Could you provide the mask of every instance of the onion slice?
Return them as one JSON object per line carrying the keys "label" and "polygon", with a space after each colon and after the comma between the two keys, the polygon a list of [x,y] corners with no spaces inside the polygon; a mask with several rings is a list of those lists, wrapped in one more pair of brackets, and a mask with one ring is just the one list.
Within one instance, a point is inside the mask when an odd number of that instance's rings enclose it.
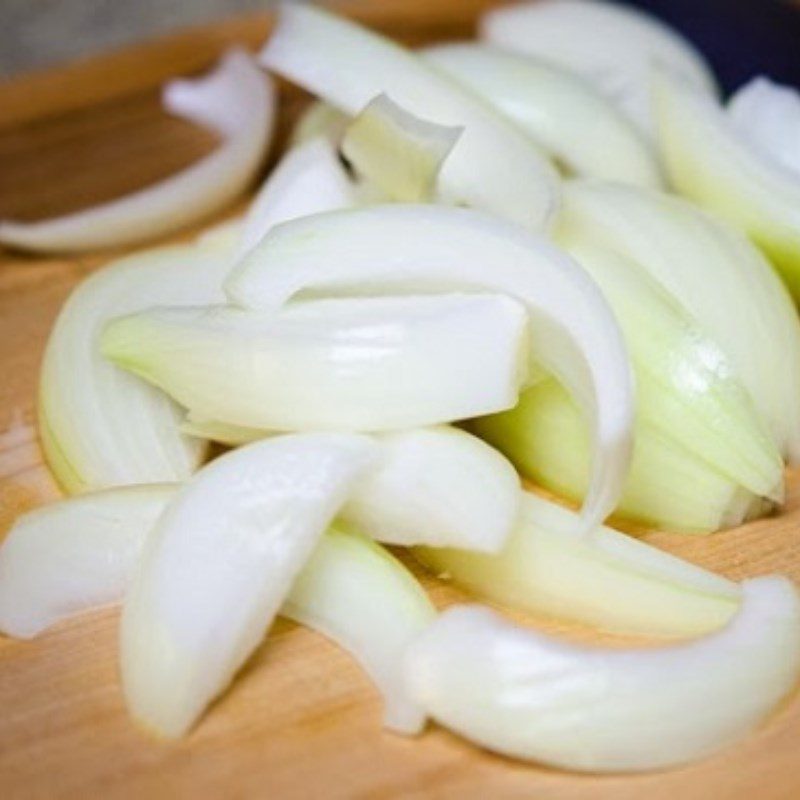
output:
{"label": "onion slice", "polygon": [[655,188],[662,186],[659,166],[652,150],[640,133],[616,107],[589,82],[546,61],[471,42],[430,47],[422,51],[425,59],[483,97],[488,102],[531,135],[543,150],[569,173],[586,177],[593,177]]}
{"label": "onion slice", "polygon": [[584,505],[584,520],[587,530],[595,526],[615,507],[628,466],[633,418],[633,401],[630,371],[623,339],[613,315],[596,286],[574,262],[543,239],[515,225],[472,210],[431,206],[397,205],[330,213],[289,223],[276,229],[232,272],[225,286],[231,300],[245,307],[275,310],[301,290],[354,291],[396,290],[440,292],[446,289],[505,291],[525,304],[531,319],[534,358],[553,372],[568,386],[594,423],[594,460],[592,485]]}
{"label": "onion slice", "polygon": [[483,16],[480,26],[482,39],[502,48],[545,59],[579,74],[594,84],[611,100],[644,132],[653,135],[656,125],[650,86],[651,70],[657,66],[667,69],[706,95],[715,96],[716,84],[710,68],[696,48],[678,32],[643,10],[609,2],[585,2],[581,0],[540,0],[492,10]]}
{"label": "onion slice", "polygon": [[[574,181],[565,186],[563,211],[556,236],[562,244],[592,244],[611,249],[638,264],[660,283],[688,311],[704,332],[722,348],[768,425],[781,452],[796,463],[800,455],[800,325],[789,296],[767,262],[744,236],[681,199],[640,189],[595,181]],[[731,314],[735,307],[744,313]]]}
{"label": "onion slice", "polygon": [[266,633],[295,579],[359,476],[372,464],[375,447],[366,437],[340,434],[305,434],[268,439],[226,454],[201,471],[178,492],[147,539],[142,557],[125,597],[120,634],[122,685],[131,714],[152,731],[167,737],[178,737],[188,730],[206,707],[226,686]]}
{"label": "onion slice", "polygon": [[181,309],[157,309],[111,322],[102,336],[102,351],[114,363],[155,384],[191,411],[190,415],[234,425],[273,431],[334,430],[384,431],[454,421],[514,406],[525,371],[529,334],[524,307],[503,295],[451,295],[414,297],[330,299],[291,304],[276,314],[228,307]]}
{"label": "onion slice", "polygon": [[744,581],[741,610],[724,629],[699,640],[658,649],[609,649],[574,645],[507,623],[494,613],[480,607],[455,607],[443,613],[411,647],[405,661],[410,694],[438,721],[484,747],[506,755],[570,769],[595,772],[643,771],[679,765],[714,753],[753,731],[795,687],[800,669],[800,602],[791,582],[778,576]]}
{"label": "onion slice", "polygon": [[446,126],[464,126],[464,132],[443,166],[438,186],[442,198],[446,203],[475,206],[537,229],[547,227],[558,207],[558,177],[535,143],[476,96],[445,75],[427,65],[421,57],[376,34],[313,6],[295,3],[282,5],[278,23],[259,59],[264,66],[298,84],[350,116],[355,116],[375,97],[385,92],[393,101],[416,116]]}
{"label": "onion slice", "polygon": [[204,442],[181,435],[180,429],[183,413],[165,394],[109,363],[100,354],[99,335],[105,322],[116,316],[141,310],[157,303],[203,304],[221,300],[221,284],[230,267],[230,254],[225,249],[189,246],[174,246],[140,252],[109,264],[79,285],[65,303],[52,331],[45,352],[40,379],[39,402],[40,433],[47,461],[63,488],[72,493],[130,484],[184,481],[200,464],[207,450]]}
{"label": "onion slice", "polygon": [[[792,137],[792,118],[771,124],[766,121],[770,108],[762,108],[766,98],[755,99],[759,107],[750,110],[762,120],[743,126],[735,99],[730,116],[713,97],[700,94],[668,74],[662,72],[656,76],[655,88],[659,125],[659,146],[670,180],[680,193],[740,228],[764,251],[776,267],[796,301],[800,298],[800,174],[787,163],[783,140]],[[752,127],[759,124],[776,130],[766,142],[764,132],[753,132]],[[793,140],[789,146],[796,154],[796,145]],[[745,108],[753,103],[752,96]]]}
{"label": "onion slice", "polygon": [[239,256],[243,256],[255,246],[273,226],[286,221],[321,212],[354,206],[357,199],[356,191],[339,160],[334,145],[324,138],[316,137],[288,151],[270,175],[252,202],[247,213],[238,249]]}
{"label": "onion slice", "polygon": [[693,636],[719,629],[734,614],[741,595],[735,584],[634,538],[607,527],[597,528],[590,537],[575,536],[575,513],[528,491],[522,493],[521,513],[515,529],[502,551],[493,555],[457,549],[416,548],[415,554],[425,565],[482,598],[535,614],[592,625],[616,632],[654,636]]}
{"label": "onion slice", "polygon": [[420,544],[442,547],[449,546],[486,552],[496,552],[501,549],[516,523],[520,500],[520,481],[513,467],[502,455],[476,437],[455,428],[439,427],[386,434],[376,437],[380,445],[379,465],[357,486],[340,512],[340,518],[353,528],[381,542],[405,546]]}
{"label": "onion slice", "polygon": [[272,84],[260,71],[250,55],[243,50],[235,49],[228,52],[213,71],[198,79],[172,81],[165,86],[162,99],[168,112],[213,130],[223,138],[223,143],[215,152],[170,178],[119,199],[61,217],[31,223],[0,221],[0,244],[41,252],[73,252],[136,243],[174,231],[219,210],[244,191],[254,178],[266,154],[274,123],[276,97]]}

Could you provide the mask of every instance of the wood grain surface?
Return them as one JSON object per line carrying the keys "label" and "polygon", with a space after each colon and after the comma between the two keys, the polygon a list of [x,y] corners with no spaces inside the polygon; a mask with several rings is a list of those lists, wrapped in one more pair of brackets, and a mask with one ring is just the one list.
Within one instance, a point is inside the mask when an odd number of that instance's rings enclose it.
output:
{"label": "wood grain surface", "polygon": [[[117,611],[108,609],[63,624],[32,643],[0,639],[0,798],[373,798],[576,798],[598,800],[681,800],[742,798],[784,800],[800,797],[800,701],[789,704],[764,729],[720,756],[682,770],[634,777],[579,776],[515,763],[481,751],[433,725],[417,740],[407,740],[381,731],[379,698],[367,679],[345,653],[312,632],[281,621],[232,686],[188,738],[174,745],[154,742],[130,724],[118,688],[116,657]],[[165,78],[204,69],[231,41],[257,46],[268,32],[269,18],[252,16],[186,32],[159,41],[0,85],[0,217],[35,219],[85,206],[157,180],[214,147],[211,136],[161,114],[157,89]],[[84,276],[114,255],[107,253],[70,258],[36,258],[0,251],[0,537],[17,514],[59,495],[42,462],[35,429],[37,371],[48,332],[66,295]],[[800,579],[800,478],[790,475],[788,503],[780,516],[704,539],[652,533],[647,539],[734,578],[779,571]],[[339,4],[348,13],[412,45],[471,34],[475,15],[492,3],[488,0],[352,0]],[[283,132],[305,100],[299,92],[282,87]],[[437,603],[444,604],[459,596],[454,590],[426,576]]]}

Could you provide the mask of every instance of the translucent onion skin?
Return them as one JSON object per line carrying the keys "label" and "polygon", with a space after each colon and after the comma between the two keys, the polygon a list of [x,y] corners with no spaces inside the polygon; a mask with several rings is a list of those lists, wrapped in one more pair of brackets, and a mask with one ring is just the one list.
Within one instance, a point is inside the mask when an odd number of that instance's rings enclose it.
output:
{"label": "translucent onion skin", "polygon": [[800,300],[800,176],[761,152],[738,131],[719,103],[712,97],[697,93],[674,78],[662,73],[657,76],[655,91],[658,113],[658,143],[670,180],[680,193],[741,229],[764,251],[777,269],[796,302]]}
{"label": "translucent onion skin", "polygon": [[639,772],[681,765],[710,755],[748,735],[771,714],[796,685],[800,668],[800,601],[792,582],[782,577],[764,577],[743,582],[741,609],[725,628],[706,637],[661,648],[624,649],[578,646],[508,623],[486,608],[464,606],[447,609],[412,645],[405,659],[409,692],[437,721],[488,749],[520,759],[586,772]]}
{"label": "translucent onion skin", "polygon": [[39,430],[47,462],[65,491],[75,493],[131,484],[183,481],[197,469],[206,454],[206,442],[185,436],[179,431],[184,412],[160,391],[109,363],[100,355],[99,336],[105,322],[118,315],[138,311],[158,303],[185,305],[211,303],[222,299],[220,286],[230,267],[230,253],[224,248],[181,245],[143,251],[111,263],[88,278],[73,291],[62,309],[48,340],[41,371],[39,393]]}
{"label": "translucent onion skin", "polygon": [[260,71],[250,55],[236,48],[226,54],[212,73],[197,79],[172,81],[164,87],[163,104],[168,112],[209,128],[224,139],[215,152],[170,178],[119,199],[61,217],[30,223],[0,221],[0,244],[41,252],[75,252],[130,244],[152,239],[188,225],[222,208],[244,191],[254,178],[267,152],[274,124],[276,96],[272,83]]}
{"label": "translucent onion skin", "polygon": [[372,32],[311,5],[283,4],[277,26],[259,58],[264,66],[299,85],[351,117],[359,113],[375,96],[384,93],[412,114],[438,124],[465,127],[465,131],[442,169],[438,186],[441,199],[447,203],[481,208],[538,230],[548,227],[558,208],[559,176],[529,137],[452,79],[427,65],[421,57]]}
{"label": "translucent onion skin", "polygon": [[244,427],[277,431],[330,430],[386,431],[449,422],[512,407],[516,403],[527,365],[529,333],[524,307],[504,295],[451,295],[443,296],[326,299],[291,304],[276,314],[228,307],[181,309],[160,308],[111,322],[102,336],[102,352],[117,364],[159,387],[187,408],[192,416]]}
{"label": "translucent onion skin", "polygon": [[781,452],[794,464],[800,456],[800,341],[800,322],[787,292],[756,248],[740,233],[679,198],[640,189],[596,181],[574,181],[565,186],[563,211],[558,223],[557,240],[568,248],[571,243],[598,245],[612,250],[635,262],[665,288],[724,351],[770,429]]}
{"label": "translucent onion skin", "polygon": [[652,69],[660,65],[710,97],[716,95],[716,81],[702,55],[678,32],[643,10],[609,2],[584,2],[580,0],[537,0],[492,10],[485,14],[480,23],[481,38],[498,47],[545,59],[579,74],[594,84],[611,100],[645,133],[653,135],[656,127],[650,82]]}
{"label": "translucent onion skin", "polygon": [[616,181],[659,189],[663,184],[655,154],[642,135],[609,100],[587,81],[546,61],[479,44],[459,43],[428,48],[423,51],[425,59],[477,93],[530,134],[544,151],[570,174]]}
{"label": "translucent onion skin", "polygon": [[621,633],[671,637],[704,634],[722,627],[735,612],[740,597],[737,585],[613,529],[601,527],[586,538],[575,536],[575,513],[527,491],[523,495],[519,520],[507,544],[499,554],[484,554],[461,549],[415,548],[415,555],[432,570],[482,598],[516,609],[561,620],[570,620]]}
{"label": "translucent onion skin", "polygon": [[633,394],[627,352],[614,316],[596,286],[574,262],[544,239],[512,224],[472,210],[410,205],[380,206],[321,215],[289,223],[273,231],[229,276],[225,288],[231,301],[247,308],[277,309],[299,292],[311,289],[323,292],[437,292],[457,290],[503,291],[523,302],[530,316],[534,360],[553,371],[569,387],[593,422],[594,458],[592,485],[584,507],[587,530],[599,523],[616,504],[628,466],[633,418]]}
{"label": "translucent onion skin", "polygon": [[133,717],[158,735],[174,739],[186,733],[213,698],[222,692],[268,630],[297,577],[357,479],[369,469],[376,448],[368,438],[355,435],[318,433],[276,437],[249,445],[222,456],[192,478],[176,494],[149,535],[136,570],[125,595],[120,630],[121,677],[126,703]]}

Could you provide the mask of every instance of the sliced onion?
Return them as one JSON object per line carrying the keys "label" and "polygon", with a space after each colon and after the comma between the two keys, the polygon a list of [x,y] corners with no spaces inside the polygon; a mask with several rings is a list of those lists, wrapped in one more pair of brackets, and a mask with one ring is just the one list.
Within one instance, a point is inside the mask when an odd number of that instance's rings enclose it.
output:
{"label": "sliced onion", "polygon": [[378,189],[386,198],[401,202],[425,202],[435,195],[437,177],[445,161],[463,132],[463,128],[439,125],[413,115],[395,103],[384,93],[369,102],[347,127],[341,142],[341,152],[360,176]]}
{"label": "sliced onion", "polygon": [[565,190],[565,204],[557,235],[561,242],[593,243],[613,250],[636,262],[670,292],[689,312],[710,338],[722,347],[771,430],[781,452],[796,462],[800,455],[800,323],[786,291],[759,253],[743,236],[677,198],[643,190],[600,182],[574,181]]}
{"label": "sliced onion", "polygon": [[339,161],[335,148],[328,140],[318,137],[289,150],[271,174],[249,207],[242,236],[239,242],[238,255],[244,255],[255,246],[272,227],[286,221],[320,212],[350,207],[356,203],[357,197],[356,191]]}
{"label": "sliced onion", "polygon": [[19,517],[0,546],[0,632],[18,638],[31,638],[62,620],[84,611],[120,602],[131,572],[139,556],[142,542],[176,492],[177,484],[154,484],[104,490],[44,506]]}
{"label": "sliced onion", "polygon": [[304,434],[269,439],[229,453],[202,470],[176,494],[148,538],[142,557],[125,597],[120,634],[122,685],[131,715],[151,730],[166,737],[178,737],[188,730],[213,698],[222,692],[269,628],[296,577],[359,476],[371,465],[375,446],[365,437],[340,434]]}
{"label": "sliced onion", "polygon": [[530,134],[544,151],[570,173],[656,188],[661,186],[660,168],[650,147],[640,133],[611,102],[590,83],[545,61],[508,52],[479,44],[461,43],[436,46],[423,51],[425,59],[477,93]]}
{"label": "sliced onion", "polygon": [[254,442],[266,437],[270,433],[262,429],[252,428],[220,422],[189,414],[181,426],[182,432],[187,435],[233,447],[236,447]]}
{"label": "sliced onion", "polygon": [[[65,618],[122,601],[146,538],[166,506],[180,488],[175,483],[108,490],[48,505],[20,517],[0,547],[0,632],[18,638],[31,638]],[[406,696],[402,682],[400,657],[410,639],[430,621],[434,611],[424,591],[408,570],[381,547],[360,536],[346,532],[339,525],[328,530],[301,571],[280,613],[319,631],[350,652],[365,669],[385,697],[385,726],[402,733],[416,733],[424,722],[424,715]]]}
{"label": "sliced onion", "polygon": [[576,770],[596,772],[642,771],[674,766],[706,757],[753,731],[795,687],[800,667],[800,603],[792,583],[781,577],[765,577],[744,582],[741,610],[726,628],[703,639],[659,649],[609,649],[574,645],[510,624],[486,608],[458,607],[444,612],[412,646],[405,661],[411,695],[438,721],[486,748],[510,756]]}
{"label": "sliced onion", "polygon": [[453,421],[514,406],[525,372],[529,332],[524,308],[504,295],[452,295],[432,297],[330,299],[290,305],[277,314],[226,307],[185,309],[157,309],[110,323],[102,338],[103,353],[116,364],[155,384],[190,410],[193,416],[245,427],[279,431],[318,429],[380,431]]}
{"label": "sliced onion", "polygon": [[652,134],[656,127],[650,88],[651,70],[657,66],[667,69],[707,95],[714,96],[716,92],[715,79],[701,54],[678,32],[643,10],[608,2],[585,2],[581,0],[540,0],[489,11],[481,20],[481,37],[493,44],[509,50],[543,58],[577,73],[593,83],[627,115],[642,131]]}
{"label": "sliced onion", "polygon": [[661,153],[670,179],[679,192],[740,228],[768,255],[796,300],[800,299],[800,174],[788,165],[779,140],[792,135],[793,118],[783,118],[772,127],[764,118],[771,110],[769,105],[765,110],[763,92],[756,100],[758,107],[748,112],[762,117],[761,125],[776,130],[767,143],[763,132],[754,134],[749,126],[743,127],[735,103],[730,117],[714,98],[698,93],[666,73],[657,76],[656,88]]}
{"label": "sliced onion", "polygon": [[276,309],[301,290],[352,291],[398,290],[440,292],[446,289],[497,290],[506,292],[524,302],[532,320],[534,357],[565,382],[594,422],[594,461],[592,487],[585,504],[584,520],[588,529],[599,523],[616,504],[629,462],[633,405],[630,371],[622,337],[611,311],[596,286],[575,263],[544,240],[518,227],[475,211],[434,206],[395,205],[331,213],[289,223],[275,230],[232,273],[225,286],[232,301],[251,308]]}
{"label": "sliced onion", "polygon": [[294,585],[281,613],[327,636],[352,654],[372,679],[385,699],[384,725],[397,733],[417,734],[425,724],[425,714],[409,697],[404,687],[402,658],[409,644],[433,619],[435,612],[424,590],[404,566],[376,543],[333,527],[321,540]]}
{"label": "sliced onion", "polygon": [[299,117],[292,131],[290,139],[290,146],[295,147],[315,138],[324,137],[336,145],[340,142],[346,128],[350,121],[350,117],[322,101],[313,100]]}
{"label": "sliced onion", "polygon": [[546,228],[558,208],[558,176],[531,139],[456,82],[430,67],[418,56],[361,27],[308,4],[284,4],[278,24],[261,56],[261,63],[353,117],[378,94],[385,93],[414,115],[444,125],[465,127],[464,133],[442,168],[439,184],[442,199],[449,203],[482,208],[534,228]]}
{"label": "sliced onion", "polygon": [[221,300],[221,283],[230,268],[230,254],[215,247],[173,246],[142,252],[117,261],[94,274],[75,289],[63,307],[48,340],[41,373],[39,407],[41,437],[47,461],[62,486],[71,493],[129,484],[181,481],[190,476],[205,456],[205,443],[182,435],[180,429],[183,413],[170,399],[144,382],[107,362],[100,354],[99,335],[106,321],[118,315],[138,311],[158,303],[187,304],[208,303]]}
{"label": "sliced onion", "polygon": [[492,555],[457,549],[418,548],[415,553],[424,564],[480,597],[517,609],[564,620],[571,620],[618,632],[665,636],[687,636],[707,633],[722,626],[734,614],[740,597],[737,585],[636,539],[605,527],[596,529],[590,538],[575,536],[575,513],[529,492],[524,491],[519,522],[502,552]]}
{"label": "sliced onion", "polygon": [[153,238],[181,228],[223,207],[245,190],[254,178],[264,158],[272,134],[276,102],[274,88],[245,51],[235,49],[226,54],[214,71],[199,79],[171,81],[163,91],[163,103],[167,111],[215,131],[225,140],[215,152],[181,172],[159,183],[113,201],[61,217],[32,223],[0,221],[0,244],[42,252],[78,251],[133,243]]}
{"label": "sliced onion", "polygon": [[340,518],[355,529],[381,542],[400,545],[456,546],[468,550],[496,552],[502,547],[515,525],[519,509],[520,481],[511,464],[496,451],[472,435],[454,428],[440,427],[385,434],[377,437],[380,447],[380,465],[357,486],[340,513]]}

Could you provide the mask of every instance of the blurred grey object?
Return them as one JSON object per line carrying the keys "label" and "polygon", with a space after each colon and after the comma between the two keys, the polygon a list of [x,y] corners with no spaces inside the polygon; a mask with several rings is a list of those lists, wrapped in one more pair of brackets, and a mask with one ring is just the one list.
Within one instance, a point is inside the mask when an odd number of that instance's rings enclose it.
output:
{"label": "blurred grey object", "polygon": [[206,22],[240,12],[265,10],[278,0],[0,0],[0,76],[7,76],[103,51],[177,28]]}

